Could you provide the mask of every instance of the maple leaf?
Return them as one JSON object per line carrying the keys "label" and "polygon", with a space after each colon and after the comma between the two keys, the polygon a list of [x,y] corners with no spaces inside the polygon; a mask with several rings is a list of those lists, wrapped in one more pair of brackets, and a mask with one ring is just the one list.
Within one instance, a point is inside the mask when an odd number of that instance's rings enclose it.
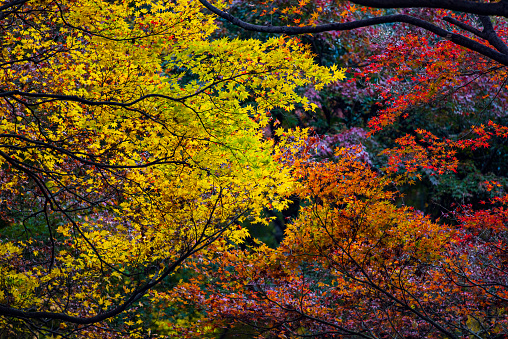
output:
{"label": "maple leaf", "polygon": [[[2,19],[11,23],[1,27],[1,39],[6,50],[0,75],[6,85],[1,94],[0,129],[0,189],[2,229],[0,244],[0,326],[8,336],[29,334],[36,328],[42,336],[59,334],[102,337],[103,331],[116,331],[120,325],[114,318],[122,316],[122,323],[133,327],[133,336],[141,336],[146,322],[136,318],[145,306],[140,296],[151,293],[187,259],[211,249],[218,238],[228,239],[228,246],[243,244],[249,233],[238,225],[246,220],[269,223],[262,211],[267,208],[283,209],[287,204],[286,194],[295,183],[288,170],[273,159],[273,141],[261,139],[260,130],[269,122],[271,109],[292,107],[297,102],[310,110],[309,101],[297,92],[300,87],[312,83],[332,83],[341,75],[313,63],[309,51],[292,38],[274,38],[266,40],[214,39],[210,35],[218,29],[213,16],[204,14],[197,2],[182,0],[168,4],[156,1],[139,1],[134,5],[124,2],[77,0],[69,6],[54,2],[23,2],[2,8]],[[38,323],[40,313],[56,322]],[[4,201],[8,207],[5,217],[10,220],[4,233]],[[166,296],[153,294],[153,303]]]}

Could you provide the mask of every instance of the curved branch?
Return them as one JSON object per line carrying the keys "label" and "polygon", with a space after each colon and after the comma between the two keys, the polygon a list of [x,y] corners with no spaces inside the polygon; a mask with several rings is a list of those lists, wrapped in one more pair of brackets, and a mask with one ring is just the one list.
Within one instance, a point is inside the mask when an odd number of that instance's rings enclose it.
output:
{"label": "curved branch", "polygon": [[132,41],[145,38],[162,35],[163,35],[164,30],[158,33],[151,34],[141,35],[125,38],[114,38],[99,34],[88,30],[81,27],[75,26],[71,24],[66,20],[64,16],[64,12],[58,2],[56,2],[56,4],[59,10],[61,18],[64,23],[64,24],[73,29],[78,30],[86,34],[93,36],[99,37],[107,40],[119,42],[128,41]]}
{"label": "curved branch", "polygon": [[[185,166],[192,167],[189,163],[185,161],[175,160],[168,160],[172,158],[168,157],[160,158],[152,161],[141,164],[135,165],[112,165],[88,160],[83,158],[76,155],[76,153],[54,145],[40,141],[31,139],[20,135],[14,134],[4,134],[0,133],[0,138],[13,138],[25,141],[33,144],[40,148],[45,148],[54,150],[66,155],[73,159],[78,161],[85,165],[94,166],[99,168],[112,169],[142,168],[151,167],[149,166],[164,164],[176,164]],[[0,148],[12,148],[9,146],[5,146],[0,144]]]}
{"label": "curved branch", "polygon": [[[0,11],[6,11],[4,12],[0,12],[0,20],[2,20],[6,17],[13,13],[24,5],[29,0],[16,0],[14,1],[5,3],[4,5],[0,6]],[[7,11],[7,10],[12,8],[13,7],[17,7],[16,9]]]}
{"label": "curved branch", "polygon": [[104,105],[111,106],[128,107],[149,98],[160,98],[178,102],[186,99],[194,95],[191,95],[180,98],[175,98],[164,95],[158,94],[150,94],[142,96],[137,99],[130,102],[125,102],[125,103],[113,101],[95,101],[86,99],[73,95],[63,95],[55,94],[37,93],[25,92],[17,90],[12,90],[10,91],[0,92],[0,97],[5,97],[17,95],[26,97],[35,98],[43,98],[66,101],[76,102],[88,105],[95,106],[102,106]]}
{"label": "curved branch", "polygon": [[490,17],[486,16],[479,16],[479,18],[484,28],[485,39],[491,43],[497,50],[504,54],[508,54],[508,48],[504,41],[498,36],[494,28],[491,20]]}
{"label": "curved branch", "polygon": [[462,12],[480,15],[495,16],[501,16],[508,17],[508,3],[503,1],[486,3],[480,3],[477,1],[449,0],[350,0],[350,2],[367,7],[384,8],[436,8]]}
{"label": "curved branch", "polygon": [[4,10],[15,6],[23,4],[29,1],[27,0],[17,0],[15,1],[9,2],[1,6],[0,5],[0,10]]}
{"label": "curved branch", "polygon": [[487,38],[486,34],[482,31],[476,28],[462,22],[454,18],[447,16],[446,16],[442,18],[442,20],[458,27],[475,35],[481,38],[486,40]]}
{"label": "curved branch", "polygon": [[160,276],[156,276],[151,280],[135,291],[122,303],[116,307],[106,312],[98,314],[94,316],[86,318],[61,313],[47,312],[43,311],[39,312],[26,311],[5,306],[0,304],[0,316],[13,317],[23,319],[36,319],[43,320],[48,319],[65,321],[70,323],[84,325],[97,323],[113,317],[123,312],[127,309],[135,302],[140,299],[151,289],[162,281],[179,267],[185,260],[217,240],[229,227],[235,223],[242,217],[246,215],[251,210],[244,210],[235,216],[227,223],[223,225],[216,231],[205,238],[201,237],[200,240],[191,246],[177,259],[169,266],[168,266]]}
{"label": "curved branch", "polygon": [[465,48],[476,52],[502,64],[508,66],[508,56],[478,42],[461,35],[450,32],[429,22],[405,14],[389,15],[342,23],[334,23],[312,26],[297,27],[285,26],[264,26],[251,24],[243,21],[215,7],[206,0],[199,0],[205,7],[220,17],[246,30],[259,32],[284,34],[293,35],[313,33],[318,33],[330,31],[345,31],[382,24],[397,23],[405,23],[422,28]]}
{"label": "curved branch", "polygon": [[[92,106],[114,106],[126,108],[149,98],[159,98],[182,103],[186,100],[203,93],[207,90],[221,83],[234,80],[244,76],[265,74],[271,72],[272,70],[258,72],[254,71],[234,75],[230,77],[215,81],[191,94],[186,95],[182,97],[172,97],[161,94],[148,94],[140,97],[130,102],[106,101],[97,101],[85,99],[74,95],[70,95],[43,93],[26,92],[17,90],[13,90],[0,92],[0,97],[14,97],[16,95],[34,98],[38,98],[53,99],[50,101],[59,101],[57,100],[76,102]],[[22,103],[26,105],[36,105],[44,102],[40,102],[38,103],[30,104]]]}
{"label": "curved branch", "polygon": [[[123,312],[133,303],[138,300],[152,288],[155,284],[153,282],[147,284],[134,293],[123,303],[110,311],[87,318],[72,316],[63,313],[43,312],[35,312],[25,311],[18,309],[11,308],[6,306],[0,305],[0,315],[11,317],[26,319],[42,319],[40,320],[49,319],[60,320],[76,324],[91,324],[99,322],[115,316]],[[168,275],[180,266],[183,261],[191,255],[191,253],[187,253],[183,255],[170,266],[162,276],[163,277]]]}

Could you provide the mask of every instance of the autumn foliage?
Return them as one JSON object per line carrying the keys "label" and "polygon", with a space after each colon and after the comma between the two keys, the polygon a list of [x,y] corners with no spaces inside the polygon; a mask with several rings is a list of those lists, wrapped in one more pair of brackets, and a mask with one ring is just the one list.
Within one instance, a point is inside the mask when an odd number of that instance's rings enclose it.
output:
{"label": "autumn foliage", "polygon": [[[184,338],[224,337],[413,338],[502,338],[508,334],[508,199],[503,186],[501,165],[479,188],[490,198],[473,203],[457,202],[438,218],[404,204],[402,190],[421,180],[444,181],[445,176],[458,174],[464,161],[485,159],[482,171],[498,160],[508,136],[506,109],[506,70],[502,60],[507,21],[449,9],[423,8],[381,9],[344,1],[212,2],[217,9],[235,13],[249,8],[245,18],[263,27],[313,28],[339,20],[345,24],[393,14],[412,17],[401,24],[359,26],[345,35],[332,30],[317,37],[255,36],[251,39],[221,37],[229,27],[196,1],[11,0],[0,6],[1,57],[0,117],[0,336],[119,338],[161,336]],[[298,211],[285,218],[283,242],[272,248],[251,235],[248,228],[269,226],[292,202]],[[288,129],[283,117],[290,116],[303,126],[314,116],[325,116],[326,124],[309,129]],[[358,102],[367,108],[360,127],[352,117]],[[439,27],[426,30],[423,24],[410,26],[412,19]],[[334,119],[346,121],[343,130],[333,126]],[[423,116],[432,117],[421,125],[411,123]],[[477,51],[482,46],[490,49],[479,58]]]}
{"label": "autumn foliage", "polygon": [[[403,9],[395,12],[432,23],[450,32],[449,39],[438,39],[434,34],[419,27],[365,27],[356,32],[329,32],[324,37],[307,39],[315,48],[319,40],[345,39],[340,45],[350,52],[339,59],[349,66],[353,77],[332,87],[360,100],[373,98],[377,115],[369,120],[370,136],[374,137],[422,112],[430,111],[435,125],[441,124],[440,135],[423,126],[407,126],[409,132],[395,140],[395,144],[381,152],[387,159],[383,167],[376,171],[366,162],[364,145],[338,148],[330,157],[328,136],[301,137],[298,133],[283,140],[279,160],[301,184],[291,192],[303,201],[298,217],[288,223],[283,242],[275,250],[259,243],[248,249],[231,249],[226,256],[204,257],[188,265],[201,274],[179,289],[180,295],[168,299],[168,303],[188,303],[202,311],[201,328],[231,336],[244,334],[263,337],[466,338],[503,338],[507,332],[507,266],[506,197],[501,183],[496,180],[482,182],[480,187],[492,197],[476,205],[461,203],[451,205],[452,211],[433,221],[420,211],[400,205],[399,187],[423,176],[434,176],[433,182],[439,182],[445,174],[458,172],[465,157],[485,159],[482,171],[500,154],[506,139],[506,70],[504,66],[461,47],[453,40],[458,34],[506,55],[505,17],[485,17],[439,9]],[[296,32],[312,31],[329,22],[353,22],[393,13],[373,8],[359,7],[349,2],[278,2],[256,3],[263,10],[243,16],[244,24],[223,18],[250,31],[269,32],[289,26]],[[181,330],[193,338],[195,328],[182,326]],[[230,13],[241,13],[242,3],[237,2]],[[497,168],[497,178],[505,176]]]}
{"label": "autumn foliage", "polygon": [[0,325],[3,335],[38,333],[44,335],[77,333],[98,337],[143,335],[149,327],[140,316],[145,294],[171,275],[181,263],[222,237],[234,243],[240,242],[248,233],[237,225],[248,217],[263,222],[259,212],[267,205],[282,209],[286,203],[283,197],[292,184],[289,172],[274,161],[272,155],[273,142],[263,139],[260,129],[269,119],[267,114],[274,106],[289,109],[296,103],[313,108],[295,89],[308,83],[323,84],[342,77],[342,71],[315,66],[306,48],[283,36],[265,41],[211,40],[208,36],[216,29],[213,16],[204,14],[197,3],[184,1],[168,4],[151,1],[137,3],[84,1],[62,3],[58,1],[12,2],[2,13],[2,51],[0,125],[0,187],[2,227],[0,231]]}
{"label": "autumn foliage", "polygon": [[[250,326],[252,335],[281,338],[302,336],[331,337],[355,336],[369,338],[389,337],[426,338],[459,338],[471,335],[487,336],[505,332],[508,326],[505,310],[507,293],[505,221],[498,218],[506,213],[503,208],[469,216],[457,215],[462,226],[456,227],[435,223],[413,208],[395,206],[396,193],[390,188],[402,178],[379,175],[358,159],[358,149],[336,149],[337,161],[314,161],[313,138],[295,141],[291,136],[286,149],[281,156],[285,164],[291,166],[292,173],[301,183],[293,192],[306,201],[299,216],[288,225],[283,243],[274,250],[262,244],[248,250],[231,250],[225,256],[205,258],[190,264],[201,274],[190,283],[179,288],[180,294],[173,302],[193,303],[208,315],[201,322],[220,328],[229,328],[232,333],[242,333],[244,323]],[[186,330],[192,338],[195,329],[191,328]],[[488,220],[494,213],[496,224]]]}

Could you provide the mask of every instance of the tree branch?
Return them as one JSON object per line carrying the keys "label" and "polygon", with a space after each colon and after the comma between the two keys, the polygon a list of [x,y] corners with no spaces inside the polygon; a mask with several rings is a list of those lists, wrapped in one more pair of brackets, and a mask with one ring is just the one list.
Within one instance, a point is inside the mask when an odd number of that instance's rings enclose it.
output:
{"label": "tree branch", "polygon": [[508,54],[508,48],[504,41],[499,37],[494,29],[493,25],[489,16],[479,16],[479,18],[484,28],[483,32],[486,40],[500,52],[504,54]]}
{"label": "tree branch", "polygon": [[462,22],[454,18],[447,16],[442,18],[444,19],[443,20],[462,29],[475,35],[483,39],[487,39],[487,38],[484,32],[480,30]]}
{"label": "tree branch", "polygon": [[498,2],[482,3],[475,1],[447,0],[349,0],[353,3],[367,7],[384,8],[438,8],[480,15],[495,16],[501,16],[508,17],[508,3],[502,1]]}
{"label": "tree branch", "polygon": [[285,26],[264,26],[251,24],[243,21],[215,7],[205,0],[199,0],[205,7],[220,17],[246,30],[260,32],[294,35],[312,33],[319,33],[329,31],[345,31],[382,24],[395,23],[405,23],[422,28],[465,48],[476,52],[486,57],[508,66],[508,56],[478,42],[461,35],[453,33],[426,21],[405,14],[390,15],[342,23],[334,23],[312,26],[297,27]]}

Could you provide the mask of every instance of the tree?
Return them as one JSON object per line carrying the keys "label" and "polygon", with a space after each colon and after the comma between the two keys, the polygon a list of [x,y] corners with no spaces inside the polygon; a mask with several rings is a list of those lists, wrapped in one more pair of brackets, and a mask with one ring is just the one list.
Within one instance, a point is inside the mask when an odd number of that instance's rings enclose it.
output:
{"label": "tree", "polygon": [[[33,2],[20,0],[7,2],[0,7],[2,49],[0,135],[0,267],[0,324],[2,336],[26,333],[49,335],[139,336],[148,328],[141,315],[145,295],[165,281],[189,258],[209,248],[218,238],[237,244],[247,235],[238,222],[250,218],[264,222],[259,212],[268,205],[283,209],[285,192],[294,184],[288,171],[272,160],[273,143],[262,138],[260,129],[269,119],[267,112],[275,106],[290,110],[296,102],[311,110],[310,102],[295,92],[297,87],[313,82],[318,86],[342,78],[344,71],[316,66],[306,49],[292,39],[278,38],[263,42],[208,38],[216,28],[213,16],[203,14],[197,3],[185,1],[169,3],[154,1],[121,2],[78,0],[67,2],[49,0]],[[154,303],[158,293],[152,293]]]}
{"label": "tree", "polygon": [[[379,115],[370,121],[371,134],[380,133],[408,118],[418,110],[428,110],[435,120],[454,115],[456,123],[431,132],[429,127],[406,126],[411,132],[397,140],[398,145],[384,151],[388,158],[386,166],[378,171],[360,162],[359,149],[337,149],[336,156],[325,161],[317,153],[322,145],[321,138],[309,138],[295,146],[303,157],[287,152],[281,159],[303,186],[295,190],[306,200],[297,219],[287,225],[286,237],[278,249],[270,249],[262,245],[246,250],[238,250],[225,258],[206,258],[191,265],[205,277],[180,288],[180,295],[170,301],[189,301],[203,310],[203,327],[212,326],[236,333],[248,331],[266,337],[464,338],[501,338],[507,335],[506,308],[507,287],[506,252],[506,194],[502,185],[506,135],[506,27],[504,2],[484,3],[461,1],[408,1],[292,2],[283,0],[268,4],[250,23],[222,10],[218,11],[203,0],[204,5],[226,21],[253,32],[301,34],[362,28],[355,39],[344,38],[347,51],[357,51],[368,45],[360,56],[347,56],[339,60],[353,59],[352,94],[359,77],[364,81],[364,87],[377,90]],[[445,174],[459,170],[460,161],[472,159],[481,165],[481,174],[497,176],[494,180],[476,183],[491,199],[476,199],[475,204],[460,204],[448,217],[449,225],[440,220],[433,222],[418,211],[396,206],[394,190],[402,183],[421,177],[422,172],[441,180]],[[340,15],[342,23],[320,24],[320,20],[336,21]],[[493,161],[497,161],[495,173],[486,173]],[[391,24],[370,30],[364,28],[387,23]],[[378,8],[354,7],[354,3]]]}
{"label": "tree", "polygon": [[294,191],[308,203],[301,209],[299,217],[288,225],[285,239],[279,248],[273,249],[261,245],[249,251],[236,250],[220,258],[213,257],[194,263],[194,268],[206,272],[189,284],[179,287],[180,293],[173,302],[185,300],[204,310],[203,325],[245,331],[241,324],[249,324],[252,332],[263,337],[315,337],[335,338],[350,337],[373,338],[462,338],[471,336],[481,338],[500,338],[507,334],[508,324],[505,312],[508,276],[506,272],[506,213],[504,209],[478,214],[460,213],[460,227],[438,224],[411,208],[395,206],[393,201],[397,194],[388,188],[404,178],[378,175],[358,158],[358,148],[336,149],[336,161],[315,161],[314,143],[320,139],[297,140],[301,137],[297,135],[286,139],[281,161],[291,166],[295,177],[300,179],[301,185]]}

